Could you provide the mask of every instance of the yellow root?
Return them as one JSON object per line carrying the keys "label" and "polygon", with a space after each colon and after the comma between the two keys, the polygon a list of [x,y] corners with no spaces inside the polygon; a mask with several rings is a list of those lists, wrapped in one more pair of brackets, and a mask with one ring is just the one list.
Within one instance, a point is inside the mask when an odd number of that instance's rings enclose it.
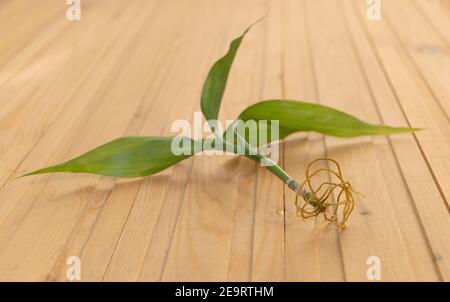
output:
{"label": "yellow root", "polygon": [[[341,171],[339,164],[334,160],[330,158],[318,158],[309,164],[306,171],[306,179],[297,190],[295,204],[297,208],[297,214],[305,218],[315,217],[315,226],[319,228],[323,228],[336,221],[338,226],[341,230],[345,229],[347,221],[355,206],[354,202],[353,193],[362,194],[355,191],[352,187],[350,183],[344,180]],[[331,180],[323,183],[316,187],[312,184],[312,179],[316,176],[323,172],[329,173]],[[327,167],[319,168],[315,170],[313,168],[314,164],[320,161],[326,161]],[[309,198],[302,198],[305,194],[305,192],[309,192]],[[332,199],[334,195],[335,200]]]}

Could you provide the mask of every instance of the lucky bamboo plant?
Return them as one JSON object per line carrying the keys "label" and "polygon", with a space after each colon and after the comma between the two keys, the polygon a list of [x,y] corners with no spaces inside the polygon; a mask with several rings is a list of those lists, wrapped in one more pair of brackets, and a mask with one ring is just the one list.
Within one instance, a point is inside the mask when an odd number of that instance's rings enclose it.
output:
{"label": "lucky bamboo plant", "polygon": [[[215,135],[213,147],[217,149],[232,144],[232,151],[239,143],[247,152],[243,155],[258,162],[265,162],[266,168],[287,185],[296,195],[296,205],[299,215],[306,218],[314,216],[328,224],[337,220],[339,228],[343,228],[354,206],[352,186],[343,179],[338,162],[328,158],[320,158],[312,162],[307,168],[305,181],[301,184],[295,180],[267,156],[257,150],[259,146],[248,142],[245,136],[238,135],[234,127],[228,127],[223,135]],[[34,171],[25,175],[31,175],[56,172],[89,173],[107,176],[130,178],[149,176],[159,172],[193,155],[197,150],[188,155],[175,155],[171,149],[172,137],[122,137],[100,146],[80,156],[66,162]],[[276,99],[257,102],[245,109],[239,116],[237,121],[277,120],[279,124],[279,132],[278,139],[282,140],[290,134],[301,131],[311,131],[342,138],[370,135],[382,135],[414,131],[416,129],[369,124],[341,111],[322,105],[290,100]],[[222,99],[231,67],[236,54],[245,35],[250,30],[249,26],[242,35],[231,42],[228,52],[212,66],[204,83],[201,95],[201,111],[208,122],[217,120]],[[324,182],[318,186],[314,186],[311,179],[323,172],[329,174],[329,181]],[[226,139],[231,130],[238,142],[231,142]],[[325,161],[326,165],[313,169],[315,164],[320,161]],[[195,140],[188,138],[194,148]],[[201,141],[212,139],[208,138]]]}

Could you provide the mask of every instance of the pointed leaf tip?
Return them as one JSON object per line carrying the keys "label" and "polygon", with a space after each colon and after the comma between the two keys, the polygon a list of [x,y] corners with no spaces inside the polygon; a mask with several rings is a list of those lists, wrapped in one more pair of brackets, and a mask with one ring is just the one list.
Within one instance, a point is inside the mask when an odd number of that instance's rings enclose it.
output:
{"label": "pointed leaf tip", "polygon": [[[168,137],[123,137],[100,146],[80,156],[61,164],[56,165],[36,170],[23,175],[27,176],[48,173],[60,172],[81,173],[88,173],[116,177],[133,178],[151,175],[161,171],[193,155],[195,149],[191,149],[190,155],[175,155],[172,149],[172,138]],[[190,146],[187,147],[192,148],[194,140],[189,139]]]}
{"label": "pointed leaf tip", "polygon": [[314,103],[289,100],[268,100],[259,102],[248,107],[240,114],[239,119],[245,122],[250,120],[259,121],[267,121],[267,137],[272,139],[270,121],[279,121],[279,135],[274,137],[278,139],[282,139],[293,133],[301,131],[312,131],[336,137],[346,138],[369,135],[385,135],[410,132],[422,130],[418,128],[396,127],[381,125],[370,124],[342,111],[326,106]]}

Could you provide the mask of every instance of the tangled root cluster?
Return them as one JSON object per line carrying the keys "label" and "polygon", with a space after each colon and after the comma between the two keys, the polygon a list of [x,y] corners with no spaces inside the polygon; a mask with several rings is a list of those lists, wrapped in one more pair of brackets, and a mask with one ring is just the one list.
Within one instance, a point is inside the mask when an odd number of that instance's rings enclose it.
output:
{"label": "tangled root cluster", "polygon": [[[315,224],[316,228],[322,228],[327,226],[336,221],[338,226],[341,230],[345,229],[347,221],[354,208],[354,200],[353,193],[361,194],[353,190],[352,186],[349,182],[345,181],[342,175],[340,166],[336,161],[330,158],[320,158],[311,162],[307,167],[305,180],[296,191],[297,192],[295,203],[298,215],[307,218],[315,217]],[[322,173],[327,173],[329,180],[316,185],[312,181]],[[326,164],[318,168],[316,164],[323,161]]]}

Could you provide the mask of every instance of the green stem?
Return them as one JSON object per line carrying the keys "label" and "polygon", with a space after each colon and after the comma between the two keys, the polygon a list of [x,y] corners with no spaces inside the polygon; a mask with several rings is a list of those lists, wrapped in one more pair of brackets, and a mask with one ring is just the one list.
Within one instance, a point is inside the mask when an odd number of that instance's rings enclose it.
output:
{"label": "green stem", "polygon": [[[309,192],[303,188],[301,188],[300,184],[286,172],[283,168],[270,158],[261,153],[255,148],[246,141],[243,137],[236,133],[235,133],[238,140],[240,141],[237,143],[244,147],[245,152],[245,156],[259,163],[261,163],[273,174],[277,177],[284,183],[293,191],[301,197],[307,202],[313,206],[317,206],[317,202],[313,195]],[[228,150],[227,147],[237,154],[236,150],[237,146],[229,142],[218,134],[213,138],[209,138],[206,140],[213,140],[215,144],[215,149],[218,146],[222,146],[222,150]]]}
{"label": "green stem", "polygon": [[[316,200],[310,192],[301,187],[299,183],[293,178],[280,166],[274,161],[270,158],[261,153],[255,148],[249,144],[246,140],[236,133],[236,136],[240,144],[244,146],[245,150],[245,156],[258,162],[263,163],[266,168],[277,177],[284,183],[293,191],[298,194],[307,202],[314,206],[318,205],[317,204]],[[221,137],[216,136],[216,143],[221,144],[224,148],[227,146],[232,146],[234,151],[235,145],[228,142]]]}
{"label": "green stem", "polygon": [[[247,156],[261,163],[264,163],[267,169],[282,181],[293,191],[298,194],[307,202],[313,206],[317,205],[316,201],[312,194],[303,188],[301,188],[299,183],[288,174],[284,169],[271,159],[261,153],[257,152],[254,158]],[[252,147],[249,145],[251,149]]]}

